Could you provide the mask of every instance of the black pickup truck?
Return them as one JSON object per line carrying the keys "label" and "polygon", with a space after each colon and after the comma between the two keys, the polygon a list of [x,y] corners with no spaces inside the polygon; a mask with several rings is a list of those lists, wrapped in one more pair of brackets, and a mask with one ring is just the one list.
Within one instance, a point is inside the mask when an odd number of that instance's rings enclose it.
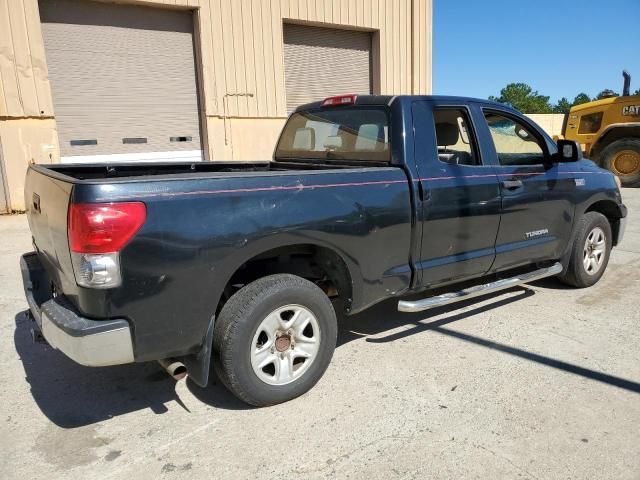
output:
{"label": "black pickup truck", "polygon": [[351,315],[385,299],[398,298],[399,312],[416,312],[554,275],[577,288],[596,284],[606,268],[611,248],[622,241],[626,212],[615,176],[583,157],[576,143],[562,140],[557,144],[529,119],[507,106],[469,98],[425,96],[365,96],[343,95],[299,107],[287,120],[271,161],[95,165],[32,165],[28,170],[25,195],[35,252],[25,254],[21,261],[26,294],[37,335],[82,365],[97,366],[158,360],[177,377],[187,372],[196,385],[207,386],[212,366],[223,383],[237,396],[252,405],[268,405],[292,399],[313,387],[327,368],[336,345],[337,315]]}

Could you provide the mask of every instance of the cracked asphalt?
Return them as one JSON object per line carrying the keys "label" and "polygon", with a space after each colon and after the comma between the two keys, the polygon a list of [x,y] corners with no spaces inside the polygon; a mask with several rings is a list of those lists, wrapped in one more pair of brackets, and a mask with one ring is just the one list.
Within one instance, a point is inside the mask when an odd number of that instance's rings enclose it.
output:
{"label": "cracked asphalt", "polygon": [[341,478],[392,479],[452,478],[595,479],[640,479],[640,190],[625,190],[623,196],[631,212],[625,240],[614,252],[607,272],[599,284],[587,290],[569,289],[550,279],[488,298],[423,314],[398,314],[394,302],[385,302],[358,316],[342,320],[338,348],[326,375],[311,392],[287,404],[261,409],[247,408],[217,383],[204,390],[188,382],[174,382],[154,363],[94,369],[81,367],[46,345],[31,343],[18,262],[20,254],[30,250],[30,238],[25,215],[0,216],[0,359],[3,375],[0,381],[0,474],[1,478],[112,479],[126,478],[303,479]]}

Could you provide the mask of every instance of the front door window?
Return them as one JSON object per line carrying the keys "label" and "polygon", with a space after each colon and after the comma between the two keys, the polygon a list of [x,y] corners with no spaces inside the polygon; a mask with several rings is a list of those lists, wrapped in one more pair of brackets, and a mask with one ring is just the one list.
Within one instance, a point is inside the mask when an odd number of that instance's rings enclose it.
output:
{"label": "front door window", "polygon": [[485,116],[495,147],[500,165],[505,166],[516,166],[539,165],[543,164],[544,156],[544,152],[540,141],[527,126],[508,117],[492,112],[487,112]]}

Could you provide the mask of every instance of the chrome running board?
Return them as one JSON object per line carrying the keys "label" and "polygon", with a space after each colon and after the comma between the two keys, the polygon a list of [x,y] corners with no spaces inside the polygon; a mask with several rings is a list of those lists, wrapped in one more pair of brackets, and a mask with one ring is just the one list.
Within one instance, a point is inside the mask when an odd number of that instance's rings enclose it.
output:
{"label": "chrome running board", "polygon": [[411,301],[402,300],[398,302],[398,311],[403,312],[418,312],[449,304],[466,300],[507,289],[519,285],[552,276],[557,275],[562,272],[562,264],[556,263],[551,266],[510,278],[502,279],[485,284],[475,286],[465,289],[419,300]]}

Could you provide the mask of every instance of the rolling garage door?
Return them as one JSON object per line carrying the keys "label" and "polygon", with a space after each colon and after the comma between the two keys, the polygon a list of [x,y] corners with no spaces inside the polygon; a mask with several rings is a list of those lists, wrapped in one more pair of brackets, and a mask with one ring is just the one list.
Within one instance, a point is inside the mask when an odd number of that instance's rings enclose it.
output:
{"label": "rolling garage door", "polygon": [[202,154],[193,39],[193,17],[190,11],[102,3],[85,0],[40,0],[40,13],[61,152],[62,162],[201,160]]}
{"label": "rolling garage door", "polygon": [[287,111],[291,112],[299,105],[319,100],[331,95],[350,93],[368,94],[372,92],[371,61],[371,34],[366,32],[314,27],[300,25],[284,24],[284,56]]}

